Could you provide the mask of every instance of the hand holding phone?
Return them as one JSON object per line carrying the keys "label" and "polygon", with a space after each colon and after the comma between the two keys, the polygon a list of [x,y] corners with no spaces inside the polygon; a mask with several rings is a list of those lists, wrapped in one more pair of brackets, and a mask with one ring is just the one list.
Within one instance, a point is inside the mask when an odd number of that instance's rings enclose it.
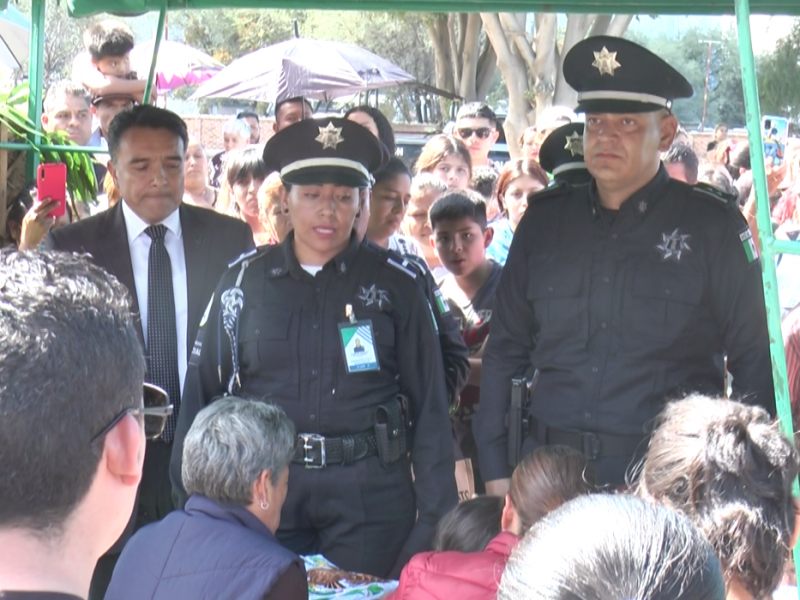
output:
{"label": "hand holding phone", "polygon": [[46,199],[54,200],[59,203],[49,212],[49,216],[58,217],[65,215],[66,211],[66,183],[67,169],[64,163],[39,164],[37,175],[37,196],[40,202]]}

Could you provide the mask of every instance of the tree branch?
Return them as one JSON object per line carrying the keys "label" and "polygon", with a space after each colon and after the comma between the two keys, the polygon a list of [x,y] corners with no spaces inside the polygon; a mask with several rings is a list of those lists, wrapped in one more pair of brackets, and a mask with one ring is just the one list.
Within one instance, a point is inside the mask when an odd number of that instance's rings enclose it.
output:
{"label": "tree branch", "polygon": [[613,19],[607,30],[607,35],[621,37],[626,31],[633,19],[634,15],[626,15],[616,14]]}
{"label": "tree branch", "polygon": [[458,15],[454,13],[447,14],[447,33],[450,50],[451,71],[453,78],[453,90],[456,91],[459,89],[461,80],[461,63],[458,45],[456,26],[456,19]]}
{"label": "tree branch", "polygon": [[470,13],[466,19],[466,24],[464,27],[464,44],[462,54],[462,75],[459,88],[459,93],[465,100],[472,101],[478,100],[477,85],[477,76],[480,48],[480,41],[482,25],[480,14]]}
{"label": "tree branch", "polygon": [[483,45],[483,49],[479,59],[476,78],[476,89],[478,98],[482,100],[486,98],[493,82],[497,68],[497,55],[492,44],[487,37]]}
{"label": "tree branch", "polygon": [[602,14],[597,16],[587,36],[590,37],[601,35],[605,35],[612,21],[613,15],[606,14]]}
{"label": "tree branch", "polygon": [[509,13],[499,13],[499,20],[506,37],[510,38],[510,44],[517,49],[520,56],[527,66],[532,73],[535,68],[536,56],[524,30],[519,28],[516,20],[513,14]]}

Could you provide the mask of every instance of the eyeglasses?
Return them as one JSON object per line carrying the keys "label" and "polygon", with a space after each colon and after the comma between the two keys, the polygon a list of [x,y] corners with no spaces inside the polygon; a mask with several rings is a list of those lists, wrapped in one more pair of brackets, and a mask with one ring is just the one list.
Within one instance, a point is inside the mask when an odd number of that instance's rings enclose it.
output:
{"label": "eyeglasses", "polygon": [[484,127],[480,128],[468,128],[458,128],[457,131],[460,138],[465,140],[470,138],[472,135],[476,135],[479,139],[486,139],[492,134],[492,129]]}
{"label": "eyeglasses", "polygon": [[116,415],[109,424],[90,440],[90,445],[93,445],[107,434],[127,415],[142,415],[144,419],[144,427],[146,439],[155,439],[161,436],[165,426],[167,418],[173,413],[173,406],[169,401],[169,397],[166,391],[154,385],[145,383],[143,387],[143,407],[133,407],[125,409]]}

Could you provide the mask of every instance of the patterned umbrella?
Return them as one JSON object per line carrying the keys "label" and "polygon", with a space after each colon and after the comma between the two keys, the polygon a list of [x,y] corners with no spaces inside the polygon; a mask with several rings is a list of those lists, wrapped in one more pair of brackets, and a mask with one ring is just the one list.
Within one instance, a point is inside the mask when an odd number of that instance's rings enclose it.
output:
{"label": "patterned umbrella", "polygon": [[321,41],[304,38],[293,39],[266,47],[235,60],[197,90],[190,99],[220,97],[273,103],[278,99],[301,96],[326,100],[367,90],[389,87],[415,81],[414,77],[389,61],[355,45],[330,41]]}
{"label": "patterned umbrella", "polygon": [[[169,40],[161,40],[156,67],[156,88],[161,93],[187,85],[197,85],[209,80],[224,68],[223,64],[207,54],[193,47],[177,42]],[[131,65],[140,77],[146,77],[152,60],[154,40],[136,45],[131,52]]]}

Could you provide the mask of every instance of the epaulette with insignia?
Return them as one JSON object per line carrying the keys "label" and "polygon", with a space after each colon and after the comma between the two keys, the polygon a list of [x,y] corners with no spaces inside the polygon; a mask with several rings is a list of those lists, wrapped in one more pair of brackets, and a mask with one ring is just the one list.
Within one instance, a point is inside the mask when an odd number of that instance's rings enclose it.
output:
{"label": "epaulette with insignia", "polygon": [[271,250],[276,246],[261,246],[250,250],[243,253],[235,259],[228,264],[228,268],[231,269],[235,267],[247,259],[258,255],[259,257],[267,254]]}
{"label": "epaulette with insignia", "polygon": [[429,272],[429,268],[427,264],[422,257],[412,254],[408,254],[403,256],[404,260],[409,266],[414,268],[418,270],[420,274],[424,276]]}
{"label": "epaulette with insignia", "polygon": [[690,186],[693,192],[699,197],[712,201],[718,205],[724,207],[728,207],[737,201],[737,197],[724,191],[717,187],[704,182],[698,182],[694,185]]}
{"label": "epaulette with insignia", "polygon": [[404,273],[413,279],[416,279],[417,273],[414,266],[406,259],[394,253],[386,253],[386,262],[387,264]]}

